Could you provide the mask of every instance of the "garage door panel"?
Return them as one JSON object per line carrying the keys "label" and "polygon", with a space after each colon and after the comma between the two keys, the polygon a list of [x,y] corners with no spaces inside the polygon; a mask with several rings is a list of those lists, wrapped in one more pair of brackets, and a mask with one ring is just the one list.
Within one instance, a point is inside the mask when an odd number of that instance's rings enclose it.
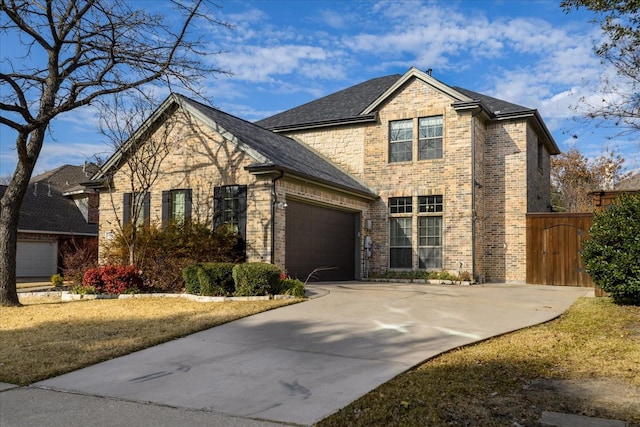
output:
{"label": "garage door panel", "polygon": [[328,267],[333,269],[316,273],[317,280],[353,280],[355,276],[355,240],[356,214],[294,201],[288,201],[286,227],[286,269],[291,276],[304,280],[317,267]]}
{"label": "garage door panel", "polygon": [[17,242],[16,271],[17,277],[49,277],[57,272],[57,242],[27,241],[26,240]]}

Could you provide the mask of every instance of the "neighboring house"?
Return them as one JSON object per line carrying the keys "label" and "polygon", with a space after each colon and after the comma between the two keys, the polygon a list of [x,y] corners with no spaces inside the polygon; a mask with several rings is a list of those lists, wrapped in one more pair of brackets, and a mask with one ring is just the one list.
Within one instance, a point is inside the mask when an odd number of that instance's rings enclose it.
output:
{"label": "neighboring house", "polygon": [[[90,241],[97,242],[98,216],[98,194],[78,184],[87,180],[96,169],[83,166],[64,165],[46,173],[36,176],[31,179],[21,207],[18,228],[17,257],[16,274],[18,278],[37,277],[46,277],[62,272],[63,262],[61,250],[66,242],[73,240],[76,245],[82,245]],[[0,197],[4,192],[7,186],[0,186]]]}
{"label": "neighboring house", "polygon": [[[526,269],[526,213],[550,211],[549,156],[560,152],[537,111],[446,84],[412,67],[405,74],[376,78],[253,124],[173,93],[126,144],[92,177],[93,187],[101,187],[100,237],[113,237],[118,220],[129,218],[132,200],[144,202],[143,221],[161,223],[186,216],[217,224],[232,223],[245,240],[247,261],[275,262],[291,275],[303,279],[316,267],[329,268],[316,274],[320,280],[353,280],[389,270],[429,270],[467,271],[480,280],[524,282]],[[167,134],[173,143],[149,194],[131,194],[126,160],[141,141]],[[116,209],[105,209],[111,199]]]}
{"label": "neighboring house", "polygon": [[600,190],[589,193],[592,199],[593,206],[596,211],[604,209],[614,201],[618,197],[622,194],[633,194],[640,193],[640,173],[636,173],[619,182],[614,188],[613,190]]}

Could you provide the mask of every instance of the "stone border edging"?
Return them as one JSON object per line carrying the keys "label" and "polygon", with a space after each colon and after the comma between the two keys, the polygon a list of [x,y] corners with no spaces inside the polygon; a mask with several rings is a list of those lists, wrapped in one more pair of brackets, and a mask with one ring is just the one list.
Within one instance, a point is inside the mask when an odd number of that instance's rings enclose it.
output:
{"label": "stone border edging", "polygon": [[214,302],[237,301],[263,301],[273,299],[277,300],[290,299],[296,298],[290,295],[260,296],[232,297],[225,297],[203,296],[188,294],[156,293],[124,294],[115,295],[93,294],[73,294],[68,291],[54,291],[52,292],[26,292],[20,293],[20,297],[60,297],[62,301],[94,300],[99,299],[123,299],[148,297],[163,298],[184,298],[198,302]]}

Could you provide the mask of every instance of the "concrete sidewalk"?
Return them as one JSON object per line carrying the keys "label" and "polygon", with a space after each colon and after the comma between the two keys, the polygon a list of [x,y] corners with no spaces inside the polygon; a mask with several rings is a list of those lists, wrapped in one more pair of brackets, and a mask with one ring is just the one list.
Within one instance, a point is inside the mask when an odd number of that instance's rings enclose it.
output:
{"label": "concrete sidewalk", "polygon": [[309,290],[316,297],[306,302],[263,313],[35,384],[30,387],[12,389],[0,393],[1,422],[2,426],[53,425],[100,425],[166,425],[203,423],[209,425],[268,425],[272,423],[309,425],[331,414],[374,388],[426,359],[453,348],[549,320],[563,313],[578,297],[593,293],[593,289],[523,285],[454,286],[405,284],[348,283],[310,285]]}

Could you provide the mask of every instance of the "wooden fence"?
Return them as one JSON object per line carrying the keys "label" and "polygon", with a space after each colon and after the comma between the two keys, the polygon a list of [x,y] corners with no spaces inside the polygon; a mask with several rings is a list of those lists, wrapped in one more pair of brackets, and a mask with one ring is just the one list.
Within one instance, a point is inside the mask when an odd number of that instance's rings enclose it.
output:
{"label": "wooden fence", "polygon": [[592,213],[536,213],[527,215],[527,266],[526,279],[528,284],[559,285],[589,287],[595,287],[591,278],[585,270],[580,254],[582,243],[589,235],[589,229],[592,223]]}

